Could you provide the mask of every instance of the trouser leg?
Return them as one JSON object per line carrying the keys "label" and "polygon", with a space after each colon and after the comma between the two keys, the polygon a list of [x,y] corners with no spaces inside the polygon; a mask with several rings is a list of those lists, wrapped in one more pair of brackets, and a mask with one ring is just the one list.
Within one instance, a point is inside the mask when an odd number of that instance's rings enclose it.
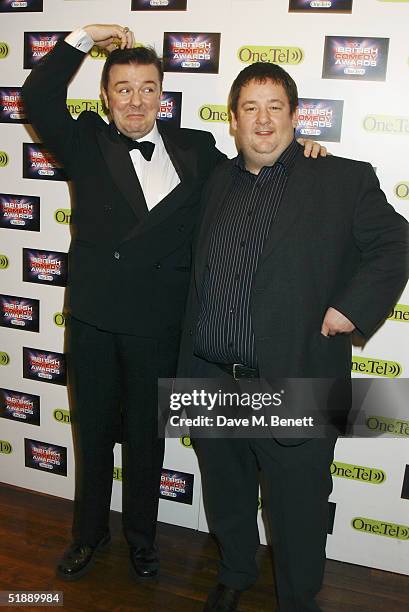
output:
{"label": "trouser leg", "polygon": [[115,347],[115,336],[75,319],[70,319],[67,331],[67,355],[72,424],[76,469],[76,484],[73,529],[73,539],[85,544],[95,545],[109,529],[109,517],[113,472],[113,448],[118,427],[119,415],[119,402],[118,365]]}
{"label": "trouser leg", "polygon": [[202,439],[194,439],[194,446],[198,456],[202,478],[204,503],[210,531],[216,535],[220,549],[221,561],[218,578],[219,582],[231,588],[242,590],[250,587],[258,577],[255,556],[259,541],[257,523],[258,501],[258,468],[256,459],[246,439]]}
{"label": "trouser leg", "polygon": [[282,446],[275,440],[262,439],[255,442],[256,451],[266,485],[266,507],[271,529],[277,592],[280,612],[316,612],[320,609],[314,599],[321,588],[325,565],[325,550],[328,522],[328,497],[332,489],[330,470],[335,442],[335,438],[310,440],[298,446]]}

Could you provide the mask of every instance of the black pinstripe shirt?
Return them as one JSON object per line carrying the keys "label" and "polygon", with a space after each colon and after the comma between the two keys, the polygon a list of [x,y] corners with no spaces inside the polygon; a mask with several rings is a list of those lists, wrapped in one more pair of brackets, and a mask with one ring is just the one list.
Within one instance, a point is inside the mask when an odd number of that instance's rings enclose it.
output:
{"label": "black pinstripe shirt", "polygon": [[200,313],[196,331],[195,344],[195,354],[211,362],[229,364],[240,363],[250,367],[257,367],[257,361],[250,309],[251,285],[268,232],[277,214],[289,176],[299,147],[294,139],[273,166],[264,166],[257,176],[246,170],[242,156],[238,156],[233,168],[234,180],[214,221],[209,247],[208,259],[204,282]]}

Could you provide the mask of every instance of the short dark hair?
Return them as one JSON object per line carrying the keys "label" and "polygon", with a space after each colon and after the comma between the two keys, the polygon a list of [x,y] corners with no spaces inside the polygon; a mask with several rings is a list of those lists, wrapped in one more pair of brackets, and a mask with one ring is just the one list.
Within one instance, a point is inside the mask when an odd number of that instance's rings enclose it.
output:
{"label": "short dark hair", "polygon": [[229,110],[236,114],[241,89],[251,81],[263,82],[270,80],[275,83],[282,85],[288,97],[291,114],[296,111],[298,104],[298,93],[296,84],[290,75],[286,71],[276,64],[264,62],[255,62],[242,70],[235,79],[231,87],[229,97]]}
{"label": "short dark hair", "polygon": [[106,92],[108,88],[109,76],[112,66],[117,65],[135,64],[148,65],[153,65],[158,69],[160,84],[162,87],[163,77],[163,66],[162,61],[157,54],[154,48],[150,47],[140,46],[139,47],[120,49],[116,49],[109,54],[106,60],[102,71],[101,80],[101,86]]}

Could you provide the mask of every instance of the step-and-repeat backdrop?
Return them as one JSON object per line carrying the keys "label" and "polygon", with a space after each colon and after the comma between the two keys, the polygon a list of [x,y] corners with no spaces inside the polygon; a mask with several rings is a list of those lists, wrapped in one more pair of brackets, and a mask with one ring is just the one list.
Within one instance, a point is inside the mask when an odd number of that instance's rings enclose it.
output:
{"label": "step-and-repeat backdrop", "polygon": [[[71,499],[74,491],[74,465],[66,384],[63,301],[68,276],[67,259],[70,237],[70,193],[62,170],[27,124],[20,98],[21,86],[32,67],[68,32],[87,23],[118,23],[131,27],[139,43],[152,44],[164,56],[166,73],[159,119],[185,127],[211,130],[221,150],[232,156],[236,152],[229,130],[226,101],[230,83],[241,69],[253,61],[276,62],[289,71],[299,86],[300,102],[298,134],[324,142],[332,153],[372,162],[388,199],[401,214],[409,216],[409,80],[409,0],[115,0],[0,0],[0,447],[0,478],[3,482]],[[405,291],[382,328],[364,347],[354,347],[353,376],[385,381],[375,388],[377,410],[371,410],[370,392],[366,398],[364,427],[376,437],[338,440],[332,472],[334,479],[327,551],[330,558],[409,574],[409,412],[404,387],[409,365],[409,292]],[[197,529],[207,529],[201,497],[200,471],[189,438],[168,440],[161,489],[160,520]],[[69,88],[67,104],[74,118],[84,109],[104,113],[99,97],[99,79],[105,55],[93,48]],[[121,475],[120,447],[116,447],[112,508],[121,510]],[[266,540],[260,498],[260,540]],[[133,316],[127,303],[125,316]]]}

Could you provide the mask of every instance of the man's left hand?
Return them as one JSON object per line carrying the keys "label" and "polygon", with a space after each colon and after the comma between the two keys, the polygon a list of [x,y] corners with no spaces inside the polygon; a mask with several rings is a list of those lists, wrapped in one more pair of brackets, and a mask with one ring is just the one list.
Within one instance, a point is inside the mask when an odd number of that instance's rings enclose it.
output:
{"label": "man's left hand", "polygon": [[310,139],[298,138],[297,141],[300,145],[304,146],[304,157],[311,157],[315,159],[319,156],[326,157],[328,153],[327,148],[319,143]]}
{"label": "man's left hand", "polygon": [[321,332],[324,336],[333,336],[337,334],[345,334],[352,333],[355,328],[354,324],[346,317],[340,312],[332,307],[330,307],[326,312],[322,325]]}

